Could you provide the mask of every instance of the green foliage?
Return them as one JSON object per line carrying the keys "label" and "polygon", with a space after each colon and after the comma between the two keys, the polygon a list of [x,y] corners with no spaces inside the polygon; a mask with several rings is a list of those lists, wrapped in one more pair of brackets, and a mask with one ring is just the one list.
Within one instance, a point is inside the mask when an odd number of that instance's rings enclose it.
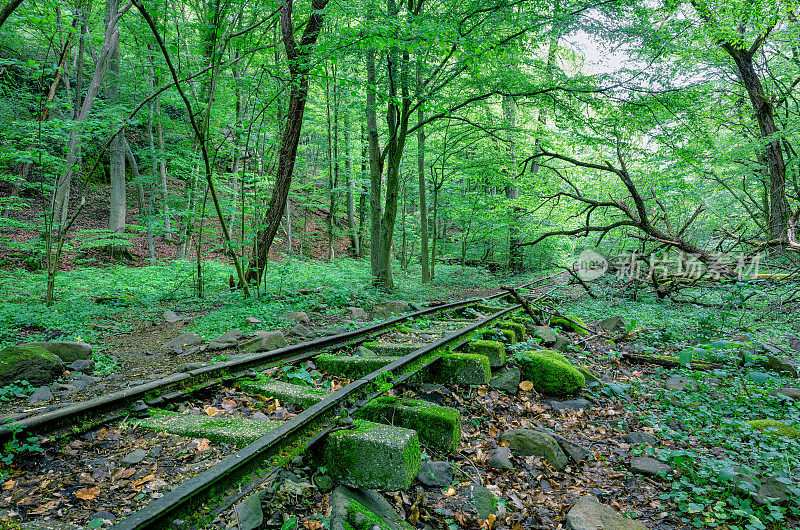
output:
{"label": "green foliage", "polygon": [[14,397],[19,394],[24,395],[28,395],[34,392],[37,389],[25,380],[21,380],[0,388],[0,401],[10,401],[16,398]]}
{"label": "green foliage", "polygon": [[282,369],[284,373],[284,377],[287,382],[300,385],[309,386],[315,386],[316,381],[320,378],[319,374],[312,374],[304,367],[297,368],[290,366],[284,366]]}

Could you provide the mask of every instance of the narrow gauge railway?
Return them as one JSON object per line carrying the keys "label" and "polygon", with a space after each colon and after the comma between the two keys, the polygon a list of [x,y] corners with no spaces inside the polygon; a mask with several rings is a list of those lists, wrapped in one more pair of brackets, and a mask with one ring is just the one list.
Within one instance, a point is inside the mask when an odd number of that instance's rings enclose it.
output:
{"label": "narrow gauge railway", "polygon": [[[500,306],[485,303],[505,297],[503,292],[486,298],[465,300],[428,308],[354,331],[273,350],[179,374],[23,420],[16,424],[6,425],[0,435],[7,440],[22,428],[27,435],[69,438],[119,419],[153,430],[202,436],[205,431],[197,422],[203,416],[174,412],[192,410],[190,403],[204,402],[205,398],[234,387],[239,402],[260,403],[279,396],[287,406],[280,407],[283,421],[263,421],[258,425],[245,418],[229,418],[220,437],[229,442],[227,451],[217,452],[213,465],[178,484],[152,478],[152,482],[166,486],[165,491],[150,496],[151,501],[136,512],[117,522],[117,528],[164,528],[212,500],[228,499],[227,505],[240,498],[259,481],[252,479],[287,457],[325,446],[326,435],[341,429],[349,429],[359,410],[374,402],[393,388],[417,384],[425,380],[480,383],[473,372],[481,370],[474,354],[452,353],[457,350],[469,351],[468,340],[491,332],[495,338],[503,332],[490,327],[520,309],[518,305]],[[292,399],[293,385],[280,381],[279,374],[311,369],[333,391],[319,392],[320,399]],[[382,352],[374,357],[354,358],[353,354],[363,343]],[[519,286],[525,289],[537,285],[546,290],[555,274]],[[503,363],[493,358],[491,363],[495,369]],[[234,445],[245,446],[232,453]],[[217,429],[226,422],[215,421]]]}

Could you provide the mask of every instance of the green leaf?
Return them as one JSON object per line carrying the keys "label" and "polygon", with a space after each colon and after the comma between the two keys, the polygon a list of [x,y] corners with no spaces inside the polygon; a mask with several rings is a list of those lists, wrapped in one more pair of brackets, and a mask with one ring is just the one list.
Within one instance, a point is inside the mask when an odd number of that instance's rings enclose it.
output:
{"label": "green leaf", "polygon": [[693,351],[688,348],[681,351],[679,355],[678,361],[680,365],[685,367],[691,363],[693,358]]}

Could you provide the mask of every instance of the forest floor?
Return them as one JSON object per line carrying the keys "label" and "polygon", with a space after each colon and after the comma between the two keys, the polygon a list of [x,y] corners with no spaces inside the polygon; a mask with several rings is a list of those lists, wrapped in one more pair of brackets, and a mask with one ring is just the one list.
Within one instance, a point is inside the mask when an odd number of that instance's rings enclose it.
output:
{"label": "forest floor", "polygon": [[[751,297],[749,307],[720,303],[730,292],[701,293],[714,308],[663,301],[610,282],[599,287],[600,300],[572,296],[577,288],[568,284],[554,294],[559,312],[580,316],[594,331],[589,337],[566,332],[571,344],[565,355],[576,364],[588,365],[603,383],[585,388],[579,399],[561,400],[541,395],[523,383],[515,394],[486,387],[460,391],[445,387],[435,399],[462,410],[462,442],[455,456],[429,455],[432,459],[447,458],[457,472],[448,485],[430,488],[419,485],[386,497],[420,528],[556,528],[565,526],[566,514],[578,498],[589,493],[621,513],[653,529],[708,527],[751,529],[798,527],[800,510],[800,432],[755,429],[745,422],[766,419],[800,427],[798,377],[765,368],[769,354],[794,363],[800,342],[794,320],[798,307],[776,307],[763,297]],[[33,406],[25,398],[33,388],[0,389],[0,410],[5,414],[32,413],[166,375],[183,363],[217,362],[227,357],[200,351],[172,352],[163,344],[188,329],[208,340],[232,329],[290,329],[293,325],[279,316],[290,311],[306,311],[311,321],[305,325],[313,334],[335,333],[365,325],[367,320],[352,316],[348,307],[368,308],[388,298],[418,302],[479,296],[520,279],[494,277],[479,269],[440,267],[436,282],[424,285],[398,271],[398,291],[390,295],[370,288],[367,264],[347,259],[326,263],[293,259],[271,265],[260,299],[246,299],[224,286],[230,266],[211,262],[203,263],[207,287],[203,299],[192,294],[196,264],[178,262],[152,267],[77,268],[59,274],[56,304],[46,307],[41,298],[44,276],[18,270],[0,271],[0,335],[3,344],[42,339],[87,340],[96,346],[97,380],[83,390],[59,393],[51,403]],[[119,518],[170,486],[204,470],[233,447],[168,435],[143,437],[129,422],[93,431],[67,445],[42,442],[44,453],[24,452],[15,459],[0,489],[0,505],[8,519],[86,525],[102,510]],[[508,428],[548,428],[588,450],[592,458],[558,472],[539,457],[510,456],[511,470],[497,469],[490,459]],[[231,388],[194,402],[196,409],[242,418],[259,412],[277,420],[292,417],[296,409],[250,402]],[[307,500],[283,504],[271,515],[276,527],[295,516],[301,528],[323,528],[329,497],[315,490]],[[689,349],[697,360],[716,362],[720,367],[706,371],[628,363],[623,354],[680,355]],[[468,486],[478,481],[500,500],[496,518],[480,519],[469,501]],[[621,316],[636,333],[611,345],[595,323],[608,316]],[[117,460],[135,449],[144,449],[149,456],[141,464],[126,468]],[[299,461],[289,472],[312,483],[319,470]],[[531,341],[512,348],[512,357],[536,346]],[[668,466],[644,475],[636,466]],[[227,527],[231,522],[219,517],[214,526]],[[261,323],[245,324],[246,317],[255,317]]]}

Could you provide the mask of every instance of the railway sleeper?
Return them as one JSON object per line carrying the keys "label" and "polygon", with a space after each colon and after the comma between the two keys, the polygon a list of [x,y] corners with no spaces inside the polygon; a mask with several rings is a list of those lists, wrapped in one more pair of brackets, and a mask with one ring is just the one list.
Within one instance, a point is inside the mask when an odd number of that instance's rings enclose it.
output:
{"label": "railway sleeper", "polygon": [[331,393],[329,391],[265,378],[260,378],[256,380],[248,379],[241,379],[237,381],[236,385],[240,390],[262,396],[266,398],[277,398],[280,402],[296,404],[304,408],[306,408],[323,400]]}
{"label": "railway sleeper", "polygon": [[206,438],[216,443],[228,443],[241,447],[247,445],[276,428],[280,422],[261,421],[233,418],[221,418],[178,413],[159,410],[151,410],[151,416],[138,421],[137,426],[141,429],[168,433],[186,437],[201,438]]}

